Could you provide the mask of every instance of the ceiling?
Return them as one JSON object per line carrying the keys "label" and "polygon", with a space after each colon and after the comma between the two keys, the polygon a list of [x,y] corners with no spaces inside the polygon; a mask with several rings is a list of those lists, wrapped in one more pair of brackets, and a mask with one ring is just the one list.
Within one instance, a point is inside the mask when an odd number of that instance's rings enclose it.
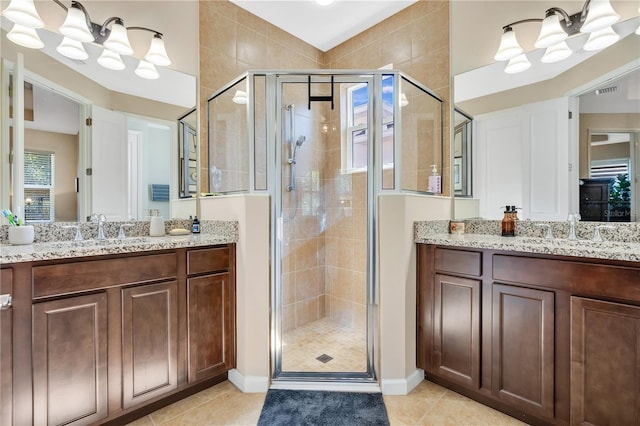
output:
{"label": "ceiling", "polygon": [[331,4],[324,6],[319,5],[313,0],[229,0],[237,5],[315,47],[325,52],[413,4],[418,0],[334,0]]}

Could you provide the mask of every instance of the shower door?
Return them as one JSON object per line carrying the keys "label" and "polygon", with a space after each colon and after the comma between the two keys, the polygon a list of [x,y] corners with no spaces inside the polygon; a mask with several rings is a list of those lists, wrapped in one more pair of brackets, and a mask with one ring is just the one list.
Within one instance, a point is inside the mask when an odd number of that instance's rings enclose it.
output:
{"label": "shower door", "polygon": [[[274,279],[273,304],[275,311],[272,330],[273,350],[273,376],[276,381],[328,380],[357,382],[374,380],[374,334],[371,325],[376,314],[371,303],[373,293],[373,196],[373,171],[372,132],[370,125],[373,120],[372,95],[374,76],[344,75],[328,75],[313,75],[309,84],[309,75],[279,75],[276,80],[276,167],[274,203]],[[334,108],[331,102],[332,86]]]}

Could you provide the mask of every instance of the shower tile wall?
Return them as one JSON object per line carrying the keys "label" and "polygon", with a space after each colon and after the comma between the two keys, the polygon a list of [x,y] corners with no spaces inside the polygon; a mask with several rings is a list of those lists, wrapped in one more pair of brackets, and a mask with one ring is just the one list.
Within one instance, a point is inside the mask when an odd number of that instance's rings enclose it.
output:
{"label": "shower tile wall", "polygon": [[[404,71],[434,91],[449,105],[450,94],[449,41],[449,2],[429,0],[417,3],[327,52],[318,50],[228,1],[200,1],[200,111],[206,111],[205,101],[211,94],[248,69],[351,69],[378,68],[393,62],[394,68]],[[307,184],[318,178],[321,184],[316,199],[336,200],[327,203],[324,216],[318,215],[319,221],[309,224],[310,218],[298,221],[295,228],[301,232],[294,236],[288,235],[289,243],[303,248],[300,255],[289,252],[284,261],[285,302],[288,306],[284,314],[285,327],[295,327],[297,312],[301,323],[326,315],[349,324],[360,325],[364,322],[365,272],[364,256],[356,256],[366,252],[364,202],[361,196],[366,193],[364,175],[351,175],[353,182],[336,172],[340,167],[339,132],[338,110],[336,110],[314,128],[314,132],[322,132],[322,124],[329,124],[327,133],[305,145],[299,154],[310,153],[313,145],[326,140],[324,149],[318,145],[312,149],[320,163],[317,174]],[[200,177],[203,191],[208,191],[207,165],[203,163]],[[296,289],[294,282],[310,277],[310,286]],[[208,158],[206,139],[200,145],[202,158]],[[311,273],[295,269],[304,264],[312,264]],[[450,181],[443,179],[443,193],[449,194]],[[201,135],[207,135],[206,122],[201,116]],[[315,228],[319,233],[303,238],[303,233]],[[444,158],[449,158],[449,144],[445,144]],[[446,163],[441,175],[448,176],[450,172]],[[449,123],[449,108],[445,108],[445,123]],[[385,170],[385,183],[392,172]],[[310,175],[304,177],[300,171],[300,179],[308,179]],[[424,179],[422,175],[415,178],[418,182]],[[448,125],[443,134],[449,135]]]}

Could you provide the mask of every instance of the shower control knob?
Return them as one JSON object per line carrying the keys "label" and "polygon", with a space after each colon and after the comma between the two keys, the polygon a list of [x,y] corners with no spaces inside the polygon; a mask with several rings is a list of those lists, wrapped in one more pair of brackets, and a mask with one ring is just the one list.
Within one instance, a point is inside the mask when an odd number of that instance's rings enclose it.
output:
{"label": "shower control knob", "polygon": [[289,160],[288,158],[288,163],[291,164],[296,164],[296,160],[291,158]]}

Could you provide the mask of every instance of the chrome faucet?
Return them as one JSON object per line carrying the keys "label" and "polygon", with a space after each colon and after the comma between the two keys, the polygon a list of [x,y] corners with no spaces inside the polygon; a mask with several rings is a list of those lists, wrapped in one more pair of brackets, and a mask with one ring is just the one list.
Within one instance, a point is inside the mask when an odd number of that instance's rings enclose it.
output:
{"label": "chrome faucet", "polygon": [[104,225],[107,221],[107,220],[104,214],[92,214],[90,218],[92,222],[96,223],[97,221],[98,227],[98,231],[97,240],[106,240],[106,239],[104,231]]}
{"label": "chrome faucet", "polygon": [[547,231],[546,232],[545,239],[549,240],[553,240],[554,238],[552,231],[552,227],[550,224],[544,223],[539,223],[535,225],[538,227],[545,227]]}
{"label": "chrome faucet", "polygon": [[63,227],[63,228],[68,229],[75,229],[76,231],[74,241],[78,242],[79,241],[83,241],[84,239],[81,230],[81,226],[79,223],[76,225],[68,225]]}
{"label": "chrome faucet", "polygon": [[570,226],[570,228],[568,238],[570,240],[577,240],[576,232],[575,228],[576,226],[576,222],[580,220],[581,219],[580,214],[576,213],[575,213],[567,215],[569,216],[567,220]]}
{"label": "chrome faucet", "polygon": [[600,233],[600,229],[615,229],[615,226],[609,225],[597,225],[594,232],[593,239],[591,240],[598,242],[603,241],[601,236]]}

